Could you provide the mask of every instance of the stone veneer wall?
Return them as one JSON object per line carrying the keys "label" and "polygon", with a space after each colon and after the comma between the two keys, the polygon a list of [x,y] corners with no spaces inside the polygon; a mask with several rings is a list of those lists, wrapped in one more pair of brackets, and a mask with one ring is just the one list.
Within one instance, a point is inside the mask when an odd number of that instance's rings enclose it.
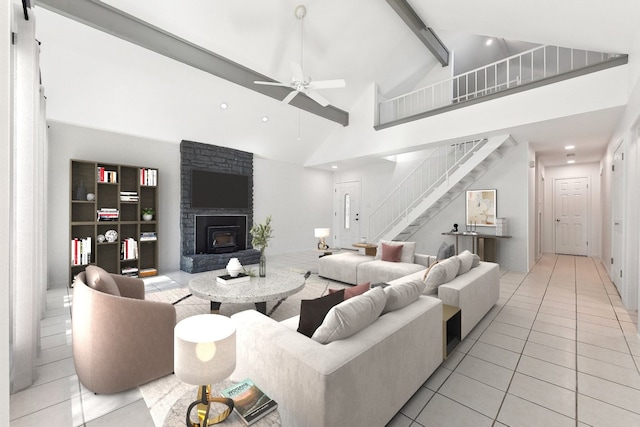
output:
{"label": "stone veneer wall", "polygon": [[[228,254],[195,254],[195,216],[200,215],[246,215],[248,231],[253,226],[253,154],[228,148],[195,142],[183,140],[180,147],[181,159],[181,204],[180,208],[181,224],[181,269],[191,273],[224,268],[231,257],[238,257],[243,265],[258,263],[259,257],[259,251],[252,249],[250,236],[247,232],[247,250]],[[249,177],[250,197],[248,208],[244,209],[192,209],[190,205],[191,191],[191,169],[205,170],[207,171],[245,175]]]}

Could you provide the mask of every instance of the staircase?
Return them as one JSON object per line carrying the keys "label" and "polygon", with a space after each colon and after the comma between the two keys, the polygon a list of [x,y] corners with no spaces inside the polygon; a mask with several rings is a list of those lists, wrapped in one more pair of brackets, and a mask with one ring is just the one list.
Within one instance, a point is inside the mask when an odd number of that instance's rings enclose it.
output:
{"label": "staircase", "polygon": [[369,235],[374,242],[381,239],[405,241],[429,221],[434,216],[461,194],[473,183],[488,170],[491,165],[502,158],[505,153],[517,144],[510,135],[502,135],[439,147],[398,186],[369,216]]}

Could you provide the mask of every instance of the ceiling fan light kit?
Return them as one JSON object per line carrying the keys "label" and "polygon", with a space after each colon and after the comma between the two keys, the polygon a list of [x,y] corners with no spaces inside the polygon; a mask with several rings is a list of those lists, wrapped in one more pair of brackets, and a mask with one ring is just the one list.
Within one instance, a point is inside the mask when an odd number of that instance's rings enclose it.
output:
{"label": "ceiling fan light kit", "polygon": [[316,90],[321,89],[338,88],[345,87],[346,83],[343,79],[324,80],[314,81],[309,77],[304,76],[302,65],[304,44],[303,41],[303,19],[306,15],[307,11],[305,5],[298,5],[294,11],[295,17],[301,21],[300,26],[301,37],[300,63],[291,62],[291,73],[292,75],[290,83],[285,83],[274,81],[254,81],[255,84],[277,86],[287,87],[293,89],[281,102],[288,104],[301,92],[323,107],[327,107],[330,103],[326,98],[319,94]]}

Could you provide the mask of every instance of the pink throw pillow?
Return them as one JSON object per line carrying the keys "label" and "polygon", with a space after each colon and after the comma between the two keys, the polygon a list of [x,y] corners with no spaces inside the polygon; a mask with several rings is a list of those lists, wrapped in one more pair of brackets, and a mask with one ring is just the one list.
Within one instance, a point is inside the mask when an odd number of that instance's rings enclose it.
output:
{"label": "pink throw pillow", "polygon": [[[344,289],[344,300],[360,295],[364,293],[370,289],[370,282],[366,282],[354,286],[349,288]],[[335,289],[330,289],[328,291],[330,295],[341,290]]]}
{"label": "pink throw pillow", "polygon": [[381,260],[385,261],[394,262],[399,262],[401,258],[402,251],[403,245],[400,244],[396,245],[389,245],[383,242],[382,245],[382,251]]}

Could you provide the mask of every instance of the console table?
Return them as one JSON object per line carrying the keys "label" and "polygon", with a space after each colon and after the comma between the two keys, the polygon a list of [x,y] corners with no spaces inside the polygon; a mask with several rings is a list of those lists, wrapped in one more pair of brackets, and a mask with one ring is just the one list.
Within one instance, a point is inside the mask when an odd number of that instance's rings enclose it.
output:
{"label": "console table", "polygon": [[456,256],[458,253],[458,241],[460,237],[472,238],[472,252],[477,254],[482,261],[496,262],[496,240],[510,238],[513,236],[500,236],[488,234],[459,232],[443,232],[442,235],[450,235],[455,237],[455,246]]}

